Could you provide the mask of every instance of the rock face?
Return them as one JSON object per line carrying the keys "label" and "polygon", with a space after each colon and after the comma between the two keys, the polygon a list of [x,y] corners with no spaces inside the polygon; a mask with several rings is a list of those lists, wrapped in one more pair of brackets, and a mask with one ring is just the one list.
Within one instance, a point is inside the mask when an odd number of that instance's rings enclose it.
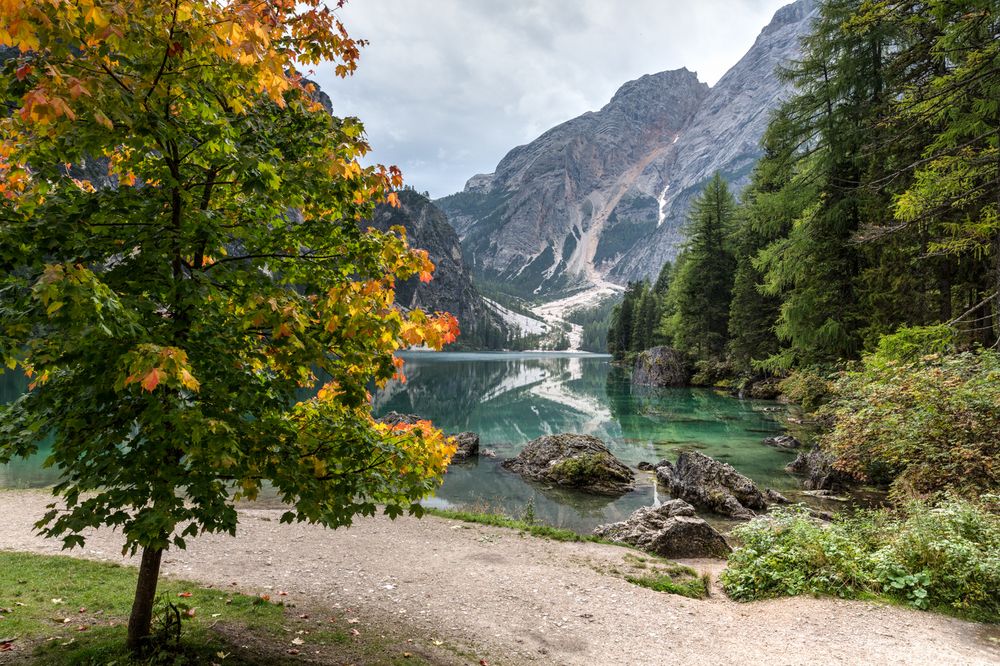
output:
{"label": "rock face", "polygon": [[804,476],[803,485],[807,490],[822,490],[838,492],[844,490],[854,483],[850,476],[833,468],[833,457],[814,446],[808,451],[799,453],[793,462],[786,466],[786,470],[791,473]]}
{"label": "rock face", "polygon": [[802,446],[801,442],[794,437],[787,435],[780,435],[778,436],[763,438],[762,443],[765,445],[777,448],[791,450],[797,449]]}
{"label": "rock face", "polygon": [[595,535],[609,540],[634,546],[646,551],[670,558],[693,557],[725,557],[731,550],[724,537],[704,520],[695,516],[695,508],[682,500],[672,499],[657,507],[643,507],[637,510],[625,521],[598,526],[594,531]]}
{"label": "rock face", "polygon": [[656,469],[657,478],[668,488],[671,495],[713,512],[737,519],[748,520],[754,517],[756,511],[766,510],[768,504],[765,496],[752,480],[736,471],[731,465],[717,461],[698,452],[681,452],[676,464],[666,463]]}
{"label": "rock face", "polygon": [[544,436],[531,441],[517,456],[502,463],[503,467],[529,479],[603,495],[621,495],[634,489],[634,472],[614,457],[601,440],[588,435],[564,434]]}
{"label": "rock face", "polygon": [[420,308],[429,312],[440,311],[449,312],[458,318],[462,330],[456,346],[475,348],[502,348],[507,339],[507,326],[492,308],[488,306],[473,284],[471,272],[465,264],[459,238],[443,213],[426,198],[411,189],[398,192],[400,206],[381,205],[376,210],[370,225],[384,231],[395,225],[404,226],[410,246],[426,250],[435,267],[431,282],[421,282],[415,277],[396,285],[396,302],[407,309]]}
{"label": "rock face", "polygon": [[437,201],[463,238],[463,246],[477,274],[501,280],[527,294],[545,294],[593,282],[598,275],[621,283],[635,278],[654,278],[664,262],[676,255],[690,201],[717,169],[737,191],[744,186],[760,153],[759,142],[771,112],[788,93],[791,85],[778,79],[775,69],[799,55],[798,39],[807,31],[813,15],[813,0],[800,0],[778,11],[747,54],[711,89],[686,68],[644,76],[623,85],[606,106],[556,126],[530,143],[510,150],[492,173],[473,176],[463,191]]}
{"label": "rock face", "polygon": [[689,383],[691,376],[690,368],[683,354],[669,347],[663,346],[657,346],[642,352],[638,357],[631,376],[632,385],[659,387],[667,387],[684,386]]}
{"label": "rock face", "polygon": [[[480,436],[476,433],[468,431],[450,435],[456,440],[457,449],[451,462],[463,462],[479,455],[480,447]],[[395,425],[400,424],[413,425],[424,419],[414,414],[406,414],[390,411],[378,420],[389,425]]]}

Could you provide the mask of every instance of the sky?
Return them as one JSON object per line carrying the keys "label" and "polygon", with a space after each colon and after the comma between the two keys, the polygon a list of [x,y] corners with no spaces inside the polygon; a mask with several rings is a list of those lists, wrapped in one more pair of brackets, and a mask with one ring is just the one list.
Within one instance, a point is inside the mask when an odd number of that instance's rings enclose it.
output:
{"label": "sky", "polygon": [[746,52],[776,10],[791,0],[352,0],[338,13],[352,37],[367,39],[356,74],[343,80],[333,75],[332,66],[320,65],[312,76],[332,98],[336,116],[359,116],[366,128],[373,162],[399,165],[408,184],[437,198],[461,190],[470,175],[490,172],[511,148],[529,142],[553,126],[588,111],[600,109],[623,83],[645,74],[684,67],[698,73],[700,79],[712,85]]}

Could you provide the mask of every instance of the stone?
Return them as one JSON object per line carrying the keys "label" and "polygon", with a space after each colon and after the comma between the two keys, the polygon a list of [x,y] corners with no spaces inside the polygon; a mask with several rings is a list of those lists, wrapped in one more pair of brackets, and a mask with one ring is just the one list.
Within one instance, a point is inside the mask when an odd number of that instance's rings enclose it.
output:
{"label": "stone", "polygon": [[631,377],[631,384],[639,386],[663,387],[687,386],[691,377],[690,366],[683,354],[667,346],[658,346],[644,351],[638,356]]}
{"label": "stone", "polygon": [[614,457],[600,439],[587,435],[564,433],[563,434],[543,436],[529,442],[517,456],[501,463],[504,468],[528,479],[601,495],[621,495],[634,489],[634,471]]}
{"label": "stone", "polygon": [[462,462],[479,455],[480,449],[480,438],[477,433],[468,431],[453,435],[457,445],[457,449],[452,459],[452,462]]}
{"label": "stone", "polygon": [[794,437],[786,434],[777,436],[764,438],[762,441],[763,444],[777,448],[791,450],[797,449],[801,447],[802,443]]}
{"label": "stone", "polygon": [[685,451],[680,454],[676,464],[667,463],[656,469],[657,478],[667,487],[671,495],[713,512],[740,520],[748,520],[756,516],[755,512],[765,510],[768,504],[764,495],[752,480],[736,471],[731,465],[713,459],[697,451]]}
{"label": "stone", "polygon": [[696,516],[694,507],[682,500],[672,499],[657,507],[641,507],[624,521],[598,526],[594,532],[596,536],[619,543],[627,544],[658,555],[671,558],[698,557],[725,557],[731,550],[722,534],[702,519]]}
{"label": "stone", "polygon": [[769,488],[765,490],[764,494],[770,504],[791,504],[791,501],[774,489]]}
{"label": "stone", "polygon": [[786,466],[786,471],[795,474],[804,476],[803,485],[807,490],[823,490],[837,492],[841,491],[853,484],[853,479],[845,473],[835,469],[833,465],[833,457],[815,445],[808,451],[799,453],[793,462]]}

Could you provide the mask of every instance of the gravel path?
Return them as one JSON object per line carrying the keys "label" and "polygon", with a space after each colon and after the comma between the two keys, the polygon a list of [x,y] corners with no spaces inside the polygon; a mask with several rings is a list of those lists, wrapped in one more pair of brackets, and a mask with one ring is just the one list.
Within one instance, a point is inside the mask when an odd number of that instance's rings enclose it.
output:
{"label": "gravel path", "polygon": [[[746,604],[733,603],[717,592],[709,600],[693,600],[640,588],[606,572],[609,567],[624,567],[625,549],[590,543],[562,543],[521,536],[517,532],[429,517],[422,519],[362,519],[349,529],[330,531],[307,525],[279,525],[277,510],[242,510],[239,537],[206,536],[189,540],[189,551],[171,552],[164,559],[165,574],[217,585],[236,584],[246,592],[285,591],[293,603],[349,608],[362,619],[405,627],[462,646],[496,664],[642,665],[647,664],[1000,664],[1000,633],[997,628],[895,607],[828,599],[796,598]],[[58,553],[60,543],[33,536],[32,527],[51,497],[39,491],[0,491],[0,549]],[[105,529],[90,536],[84,549],[72,552],[79,557],[121,561],[119,536]],[[721,561],[686,561],[699,570],[719,573]]]}

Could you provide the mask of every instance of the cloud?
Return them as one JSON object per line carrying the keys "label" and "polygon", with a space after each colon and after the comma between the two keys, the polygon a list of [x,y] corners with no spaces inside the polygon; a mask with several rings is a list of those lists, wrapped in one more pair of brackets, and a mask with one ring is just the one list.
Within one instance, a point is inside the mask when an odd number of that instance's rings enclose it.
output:
{"label": "cloud", "polygon": [[374,161],[400,165],[408,183],[437,197],[459,190],[470,175],[490,171],[509,149],[530,141],[552,126],[605,104],[621,84],[645,74],[686,66],[712,85],[741,57],[784,0],[407,0],[353,0],[339,12],[351,35],[371,42],[363,51],[358,73],[346,80],[336,78],[330,66],[319,66],[314,77],[331,96],[336,114],[358,116],[365,123]]}

